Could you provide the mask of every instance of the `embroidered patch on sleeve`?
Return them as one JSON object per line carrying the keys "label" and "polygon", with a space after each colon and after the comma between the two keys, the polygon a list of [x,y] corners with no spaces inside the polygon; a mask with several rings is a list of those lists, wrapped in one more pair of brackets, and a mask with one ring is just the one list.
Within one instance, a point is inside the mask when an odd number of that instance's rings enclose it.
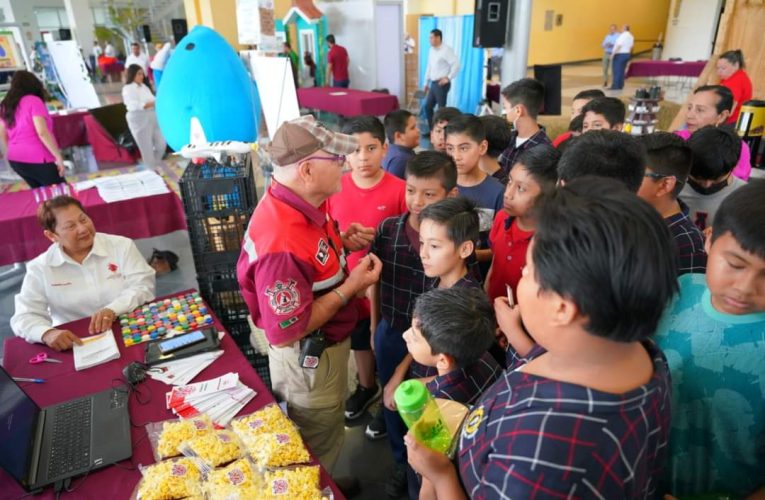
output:
{"label": "embroidered patch on sleeve", "polygon": [[286,320],[279,322],[279,326],[281,329],[285,329],[289,327],[298,322],[299,319],[298,316],[294,316]]}
{"label": "embroidered patch on sleeve", "polygon": [[325,265],[328,259],[329,255],[329,245],[324,239],[320,239],[318,244],[318,248],[317,252],[315,256],[316,260],[322,265]]}
{"label": "embroidered patch on sleeve", "polygon": [[300,296],[299,292],[296,288],[297,283],[291,279],[286,282],[277,281],[270,287],[266,288],[265,293],[269,298],[269,305],[275,314],[280,315],[287,315],[292,313],[297,310],[300,305]]}

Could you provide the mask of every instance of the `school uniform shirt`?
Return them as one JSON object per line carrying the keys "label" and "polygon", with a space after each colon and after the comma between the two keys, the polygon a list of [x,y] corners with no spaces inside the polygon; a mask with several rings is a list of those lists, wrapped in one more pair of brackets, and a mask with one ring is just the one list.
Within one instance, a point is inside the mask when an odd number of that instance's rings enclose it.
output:
{"label": "school uniform shirt", "polygon": [[432,396],[436,398],[447,399],[467,405],[472,405],[497,379],[502,371],[498,362],[486,351],[478,360],[464,368],[459,368],[444,375],[437,375],[431,382],[426,383],[426,387]]}
{"label": "school uniform shirt", "polygon": [[523,151],[540,144],[551,144],[550,139],[541,127],[540,130],[527,139],[522,139],[518,137],[518,133],[514,130],[512,133],[510,142],[507,148],[498,156],[498,161],[505,175],[508,176],[511,169],[516,162],[518,157]]}
{"label": "school uniform shirt", "polygon": [[125,63],[125,69],[129,68],[133,64],[139,65],[142,69],[145,75],[146,75],[149,64],[148,56],[142,52],[137,56],[131,52],[126,58]]}
{"label": "school uniform shirt", "polygon": [[122,90],[122,98],[128,112],[133,111],[142,111],[147,103],[154,102],[156,98],[146,84],[139,84],[134,82],[124,86]]}
{"label": "school uniform shirt", "polygon": [[443,43],[438,47],[429,47],[428,59],[425,76],[425,80],[428,84],[432,81],[437,81],[445,77],[452,81],[458,74],[460,67],[460,63],[456,54],[452,48]]}
{"label": "school uniform shirt", "polygon": [[687,183],[680,192],[679,197],[689,208],[689,215],[694,224],[702,231],[708,226],[712,226],[716,212],[723,200],[735,190],[747,184],[746,182],[735,176],[731,176],[731,182],[719,191],[709,195],[703,195],[697,192]]}
{"label": "school uniform shirt", "polygon": [[[327,212],[326,202],[317,208],[308,203],[288,188],[273,181],[266,194],[256,208],[249,222],[237,266],[237,276],[242,295],[256,325],[264,330],[270,344],[293,343],[303,337],[311,316],[313,300],[341,285],[348,275],[345,252],[339,230],[335,222]],[[356,297],[348,297],[349,301],[321,327],[329,343],[338,343],[349,337],[357,321]]]}
{"label": "school uniform shirt", "polygon": [[502,211],[505,187],[495,178],[487,175],[482,182],[474,186],[465,186],[457,185],[459,195],[464,197],[474,202],[479,213],[479,229],[480,237],[478,249],[484,249],[489,248],[489,243],[488,239],[496,214]]}
{"label": "school uniform shirt", "polygon": [[546,352],[539,346],[534,347],[526,359],[520,359],[509,350],[509,367],[481,397],[467,417],[462,427],[458,457],[459,473],[466,492],[473,499],[570,498],[654,498],[658,495],[657,480],[665,461],[670,422],[670,378],[666,359],[653,342],[646,340],[643,344],[653,362],[653,375],[646,384],[622,394],[605,393],[586,387],[525,373],[517,368]]}
{"label": "school uniform shirt", "polygon": [[406,165],[409,159],[415,156],[414,150],[406,147],[395,144],[389,144],[387,152],[382,162],[382,166],[384,170],[401,179],[405,180]]}
{"label": "school uniform shirt", "polygon": [[689,208],[679,199],[680,208],[680,212],[664,219],[675,241],[676,255],[677,259],[678,276],[688,273],[702,273],[706,272],[707,255],[704,248],[704,239],[702,233],[693,223],[689,217]]}
{"label": "school uniform shirt", "polygon": [[496,217],[489,237],[493,255],[491,274],[489,278],[488,294],[491,301],[498,297],[507,295],[507,284],[511,287],[514,294],[521,277],[523,267],[525,266],[527,249],[533,236],[533,231],[525,231],[519,228],[514,218],[510,218],[506,212],[502,211]]}
{"label": "school uniform shirt", "polygon": [[720,81],[720,84],[730,89],[733,95],[736,106],[726,122],[728,124],[735,124],[739,116],[742,104],[752,99],[753,93],[753,88],[751,80],[747,74],[743,69],[739,69],[728,78]]}
{"label": "school uniform shirt", "polygon": [[672,422],[668,451],[668,466],[664,475],[666,491],[678,497],[713,492],[741,499],[765,484],[765,344],[762,336],[765,329],[765,312],[736,315],[721,313],[714,308],[704,274],[687,274],[679,278],[679,294],[660,323],[655,339],[668,360],[672,381]]}
{"label": "school uniform shirt", "polygon": [[155,271],[148,265],[132,240],[121,236],[96,233],[91,251],[80,264],[71,259],[57,243],[52,244],[45,252],[28,263],[27,270],[20,293],[15,297],[15,312],[10,322],[13,333],[29,342],[42,342],[42,335],[52,327],[90,316],[102,308],[109,308],[118,315],[125,313],[153,299],[155,295]]}

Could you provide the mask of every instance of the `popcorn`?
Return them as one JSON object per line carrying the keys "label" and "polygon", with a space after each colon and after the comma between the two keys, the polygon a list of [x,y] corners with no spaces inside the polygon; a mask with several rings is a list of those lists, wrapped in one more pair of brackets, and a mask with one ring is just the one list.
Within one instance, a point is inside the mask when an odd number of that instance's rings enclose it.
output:
{"label": "popcorn", "polygon": [[299,466],[299,467],[269,471],[265,473],[264,480],[265,484],[263,489],[257,496],[258,499],[265,500],[322,500],[322,494],[320,490],[319,481],[319,466]]}
{"label": "popcorn", "polygon": [[276,405],[270,405],[251,415],[232,421],[233,430],[241,440],[248,452],[259,467],[279,467],[310,462],[310,457],[296,428]]}
{"label": "popcorn", "polygon": [[205,487],[209,500],[235,500],[254,499],[259,497],[259,492],[264,489],[262,478],[257,474],[253,470],[248,461],[244,459],[241,459],[236,461],[224,468],[212,471],[209,475]]}
{"label": "popcorn", "polygon": [[170,500],[191,497],[201,497],[202,493],[200,481],[201,473],[195,461],[189,458],[179,458],[158,463],[142,469],[143,478],[138,491],[138,500]]}
{"label": "popcorn", "polygon": [[239,435],[245,434],[255,435],[268,432],[273,432],[286,427],[293,427],[292,424],[277,404],[270,404],[248,416],[237,419],[232,422],[232,426],[235,432]]}
{"label": "popcorn", "polygon": [[230,431],[224,430],[218,430],[191,439],[181,446],[181,450],[188,454],[188,452],[198,457],[208,464],[214,467],[231,462],[242,457],[243,453],[236,435]]}
{"label": "popcorn", "polygon": [[167,421],[162,424],[162,430],[157,443],[157,455],[161,458],[173,457],[181,454],[179,448],[182,443],[190,439],[213,432],[213,422],[206,416],[200,416],[192,419],[172,421]]}

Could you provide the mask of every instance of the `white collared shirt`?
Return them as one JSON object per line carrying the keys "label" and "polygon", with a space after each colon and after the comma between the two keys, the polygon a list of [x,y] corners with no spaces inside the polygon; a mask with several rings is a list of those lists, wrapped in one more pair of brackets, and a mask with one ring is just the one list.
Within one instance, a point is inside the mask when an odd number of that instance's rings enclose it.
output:
{"label": "white collared shirt", "polygon": [[134,82],[124,86],[122,90],[122,95],[123,101],[128,111],[136,111],[143,110],[146,103],[155,101],[155,97],[147,85]]}
{"label": "white collared shirt", "polygon": [[634,43],[634,36],[630,32],[625,30],[619,36],[614,43],[613,54],[630,54],[632,50]]}
{"label": "white collared shirt", "polygon": [[15,312],[10,322],[13,333],[29,342],[42,342],[42,335],[52,327],[90,316],[105,306],[119,315],[153,299],[155,295],[155,271],[148,265],[132,240],[121,236],[96,233],[91,251],[80,265],[65,254],[58,243],[54,243],[45,252],[29,262],[20,293],[15,298]]}
{"label": "white collared shirt", "polygon": [[460,66],[459,60],[452,48],[443,43],[438,48],[431,46],[429,51],[427,67],[425,77],[426,85],[433,81],[437,81],[446,76],[451,81],[457,76]]}
{"label": "white collared shirt", "polygon": [[139,65],[143,70],[145,75],[146,75],[149,64],[148,56],[142,52],[137,56],[131,52],[126,58],[125,65],[126,69],[135,64]]}

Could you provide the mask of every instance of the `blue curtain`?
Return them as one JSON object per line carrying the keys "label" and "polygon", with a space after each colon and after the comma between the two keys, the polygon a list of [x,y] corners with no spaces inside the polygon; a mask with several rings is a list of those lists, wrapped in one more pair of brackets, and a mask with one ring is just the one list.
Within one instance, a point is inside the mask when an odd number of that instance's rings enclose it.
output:
{"label": "blue curtain", "polygon": [[483,49],[472,47],[474,20],[473,14],[463,16],[421,17],[419,21],[419,79],[421,88],[425,85],[424,77],[427,66],[429,47],[429,34],[432,29],[440,29],[443,34],[443,42],[454,50],[460,61],[460,69],[456,79],[452,83],[447,100],[447,105],[456,107],[465,113],[474,113],[482,97],[482,85],[484,85],[484,54]]}

